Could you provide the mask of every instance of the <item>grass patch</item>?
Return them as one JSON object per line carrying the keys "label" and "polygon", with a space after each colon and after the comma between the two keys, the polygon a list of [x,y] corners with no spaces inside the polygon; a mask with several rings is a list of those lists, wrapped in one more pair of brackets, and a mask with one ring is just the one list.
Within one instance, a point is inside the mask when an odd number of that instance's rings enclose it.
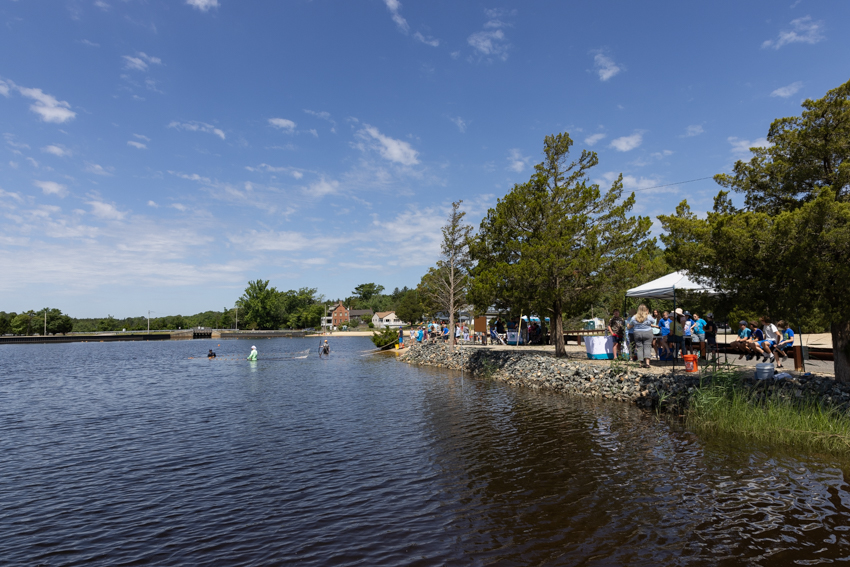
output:
{"label": "grass patch", "polygon": [[706,375],[704,384],[691,393],[686,414],[686,424],[695,431],[734,435],[758,441],[805,448],[810,450],[846,454],[850,453],[850,417],[834,407],[827,406],[812,397],[796,397],[796,386],[766,380],[754,386],[744,384],[740,372],[727,367]]}

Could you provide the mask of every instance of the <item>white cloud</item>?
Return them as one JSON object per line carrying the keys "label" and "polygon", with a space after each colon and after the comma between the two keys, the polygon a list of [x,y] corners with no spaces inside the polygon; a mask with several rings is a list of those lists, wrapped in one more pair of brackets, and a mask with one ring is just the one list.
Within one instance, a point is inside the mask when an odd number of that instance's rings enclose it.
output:
{"label": "white cloud", "polygon": [[732,146],[732,153],[737,157],[746,157],[751,153],[749,148],[762,148],[769,147],[771,144],[763,137],[752,141],[738,138],[736,137],[730,137],[726,139]]}
{"label": "white cloud", "polygon": [[449,120],[455,124],[461,133],[465,133],[466,129],[467,129],[468,123],[460,117],[449,117]]}
{"label": "white cloud", "polygon": [[378,129],[365,123],[363,128],[357,132],[360,138],[374,142],[373,146],[379,153],[384,158],[392,162],[407,166],[415,165],[419,163],[417,151],[413,149],[409,143],[401,140],[394,139],[381,133]]}
{"label": "white cloud", "polygon": [[134,141],[127,141],[127,145],[134,147],[138,149],[147,149],[147,148],[146,144],[140,142]]}
{"label": "white cloud", "polygon": [[509,150],[508,163],[508,169],[518,173],[522,172],[528,164],[531,159],[531,156],[523,156],[520,150],[516,148]]}
{"label": "white cloud", "polygon": [[137,134],[134,133],[133,135],[135,138],[143,140],[147,142],[148,142],[152,140],[148,137],[143,135]]}
{"label": "white cloud", "polygon": [[262,162],[260,165],[256,167],[246,166],[245,169],[252,172],[259,172],[261,171],[271,173],[286,173],[297,179],[303,178],[303,172],[297,169],[290,167],[276,167]]}
{"label": "white cloud", "polygon": [[30,157],[27,157],[26,160],[31,163],[31,164],[34,168],[38,168],[39,167],[39,163],[34,159]]}
{"label": "white cloud", "polygon": [[82,39],[84,40],[80,40],[80,43],[87,46],[92,47],[99,48],[100,44],[91,41],[86,39]]}
{"label": "white cloud", "polygon": [[147,203],[147,205],[154,208],[158,208],[159,206],[155,201],[151,200],[150,199]]}
{"label": "white cloud", "polygon": [[322,177],[318,180],[304,188],[304,192],[310,195],[320,197],[331,194],[336,194],[339,189],[339,182],[335,180],[328,180],[324,177]]}
{"label": "white cloud", "polygon": [[92,214],[97,217],[108,220],[122,220],[126,215],[126,213],[118,211],[114,205],[100,201],[87,201],[87,203],[92,207]]}
{"label": "white cloud", "polygon": [[331,117],[330,113],[325,111],[318,111],[320,112],[304,109],[303,112],[329,122],[332,125],[331,132],[335,133],[336,131],[335,129],[336,123]]}
{"label": "white cloud", "polygon": [[792,30],[781,30],[776,40],[767,40],[762,44],[762,48],[771,48],[778,49],[785,45],[792,43],[802,43],[815,44],[825,39],[823,32],[823,22],[813,22],[810,16],[795,19],[790,22]]}
{"label": "white cloud", "polygon": [[95,0],[94,5],[104,11],[108,11],[111,7],[108,3],[102,0]]}
{"label": "white cloud", "polygon": [[584,141],[588,146],[592,146],[606,137],[606,134],[602,133],[597,133],[587,137]]}
{"label": "white cloud", "polygon": [[110,170],[113,168],[104,168],[103,166],[93,163],[86,162],[86,166],[85,171],[96,175],[105,176],[111,176],[112,174]]}
{"label": "white cloud", "polygon": [[71,152],[62,146],[58,145],[49,145],[40,149],[41,151],[47,153],[60,157],[66,157],[71,155]]}
{"label": "white cloud", "polygon": [[212,184],[211,178],[203,177],[197,174],[186,174],[169,170],[168,173],[180,178],[187,180],[199,182],[205,184]]}
{"label": "white cloud", "polygon": [[[644,191],[654,188],[663,183],[658,178],[636,177],[632,175],[624,175],[622,180],[624,190],[629,192],[634,191]],[[611,185],[616,181],[620,174],[615,172],[607,172],[602,174],[601,179],[595,181],[605,189]],[[654,192],[675,192],[677,189],[661,188]]]}
{"label": "white cloud", "polygon": [[4,96],[5,97],[9,97],[10,91],[10,86],[5,82],[1,80],[0,81],[0,95]]}
{"label": "white cloud", "polygon": [[419,32],[416,32],[413,37],[417,40],[427,45],[434,47],[438,47],[440,43],[440,40],[429,36],[425,36]]}
{"label": "white cloud", "polygon": [[782,87],[778,88],[771,93],[770,97],[779,97],[786,98],[791,96],[795,94],[803,87],[803,83],[800,80],[789,85]]}
{"label": "white cloud", "polygon": [[686,129],[686,131],[683,137],[692,137],[697,136],[705,132],[701,125],[689,125]]}
{"label": "white cloud", "polygon": [[64,123],[74,118],[77,114],[70,109],[70,104],[65,101],[60,101],[51,95],[44,93],[40,88],[28,88],[19,86],[9,82],[21,95],[35,101],[30,107],[30,110],[39,115],[42,121],[50,123]]}
{"label": "white cloud", "polygon": [[401,32],[407,34],[409,31],[409,26],[406,20],[400,14],[401,3],[397,0],[383,0],[391,14],[393,20]]}
{"label": "white cloud", "polygon": [[160,65],[162,63],[160,58],[152,57],[143,52],[139,52],[136,56],[123,56],[125,68],[132,70],[146,71],[150,64]]}
{"label": "white cloud", "polygon": [[621,152],[625,152],[630,151],[640,146],[642,142],[642,132],[636,132],[629,136],[625,136],[612,140],[609,147]]}
{"label": "white cloud", "polygon": [[186,4],[187,4],[203,12],[206,12],[213,8],[218,8],[219,4],[218,0],[186,0]]}
{"label": "white cloud", "polygon": [[498,57],[504,61],[508,56],[508,52],[510,45],[506,42],[504,33],[500,28],[493,31],[482,31],[474,33],[468,37],[467,41],[479,55]]}
{"label": "white cloud", "polygon": [[223,140],[227,139],[223,131],[209,124],[201,122],[190,122],[184,123],[173,121],[168,126],[168,128],[173,128],[187,131],[211,133],[219,137]]}
{"label": "white cloud", "polygon": [[180,203],[174,203],[168,206],[182,212],[184,212],[189,209],[188,208],[188,207]]}
{"label": "white cloud", "polygon": [[56,195],[60,197],[64,197],[68,192],[66,186],[52,181],[34,181],[33,185],[42,189],[43,193],[46,195]]}
{"label": "white cloud", "polygon": [[599,78],[602,81],[607,81],[621,72],[623,68],[615,63],[611,58],[600,52],[597,52],[594,56],[594,66],[596,67]]}
{"label": "white cloud", "polygon": [[268,121],[270,125],[274,127],[282,130],[291,134],[297,126],[295,122],[291,120],[282,118],[269,118]]}

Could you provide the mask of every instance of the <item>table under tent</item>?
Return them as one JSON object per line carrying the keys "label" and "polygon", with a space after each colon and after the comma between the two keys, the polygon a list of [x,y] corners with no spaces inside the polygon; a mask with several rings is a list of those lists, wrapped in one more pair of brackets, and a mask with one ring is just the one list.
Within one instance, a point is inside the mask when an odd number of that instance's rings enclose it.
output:
{"label": "table under tent", "polygon": [[[677,303],[677,292],[698,293],[704,293],[710,295],[718,295],[719,292],[710,287],[691,280],[685,272],[675,272],[628,290],[626,293],[626,297],[668,300],[673,300],[673,313],[675,314]],[[674,359],[674,368],[677,361]]]}

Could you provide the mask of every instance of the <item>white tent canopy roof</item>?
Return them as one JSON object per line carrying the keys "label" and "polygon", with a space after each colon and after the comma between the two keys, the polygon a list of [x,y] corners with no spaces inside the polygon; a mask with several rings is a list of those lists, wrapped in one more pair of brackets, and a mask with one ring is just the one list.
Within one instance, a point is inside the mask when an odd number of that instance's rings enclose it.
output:
{"label": "white tent canopy roof", "polygon": [[677,290],[681,291],[698,292],[714,295],[718,293],[713,289],[690,280],[686,274],[682,272],[675,272],[662,277],[634,288],[627,290],[626,297],[637,297],[673,300]]}

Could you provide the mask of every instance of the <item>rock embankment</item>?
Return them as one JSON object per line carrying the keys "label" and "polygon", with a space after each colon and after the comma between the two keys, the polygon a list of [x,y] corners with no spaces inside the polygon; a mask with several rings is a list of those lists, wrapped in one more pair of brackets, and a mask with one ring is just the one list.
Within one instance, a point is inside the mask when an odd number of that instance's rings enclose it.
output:
{"label": "rock embankment", "polygon": [[666,406],[678,406],[685,400],[690,389],[699,384],[699,375],[692,374],[672,375],[646,371],[627,364],[591,364],[581,361],[562,359],[535,353],[469,348],[460,348],[451,354],[444,345],[415,345],[401,356],[401,360],[408,363],[442,367],[457,370],[463,370],[476,376],[494,379],[536,389],[544,389],[591,397],[596,397],[634,403],[642,407],[650,408],[662,403]]}
{"label": "rock embankment", "polygon": [[[399,358],[404,362],[466,371],[475,376],[499,380],[514,385],[633,403],[645,408],[660,407],[672,411],[680,411],[687,407],[689,395],[700,383],[707,384],[712,379],[708,374],[672,373],[659,373],[659,369],[645,370],[631,364],[556,358],[538,353],[523,351],[504,351],[471,347],[458,348],[451,354],[443,344],[413,345]],[[850,411],[850,384],[837,383],[832,377],[819,375],[798,375],[782,380],[756,380],[751,370],[742,376],[744,384],[757,390],[757,396],[769,396],[780,393],[800,398],[812,398],[844,411]]]}

